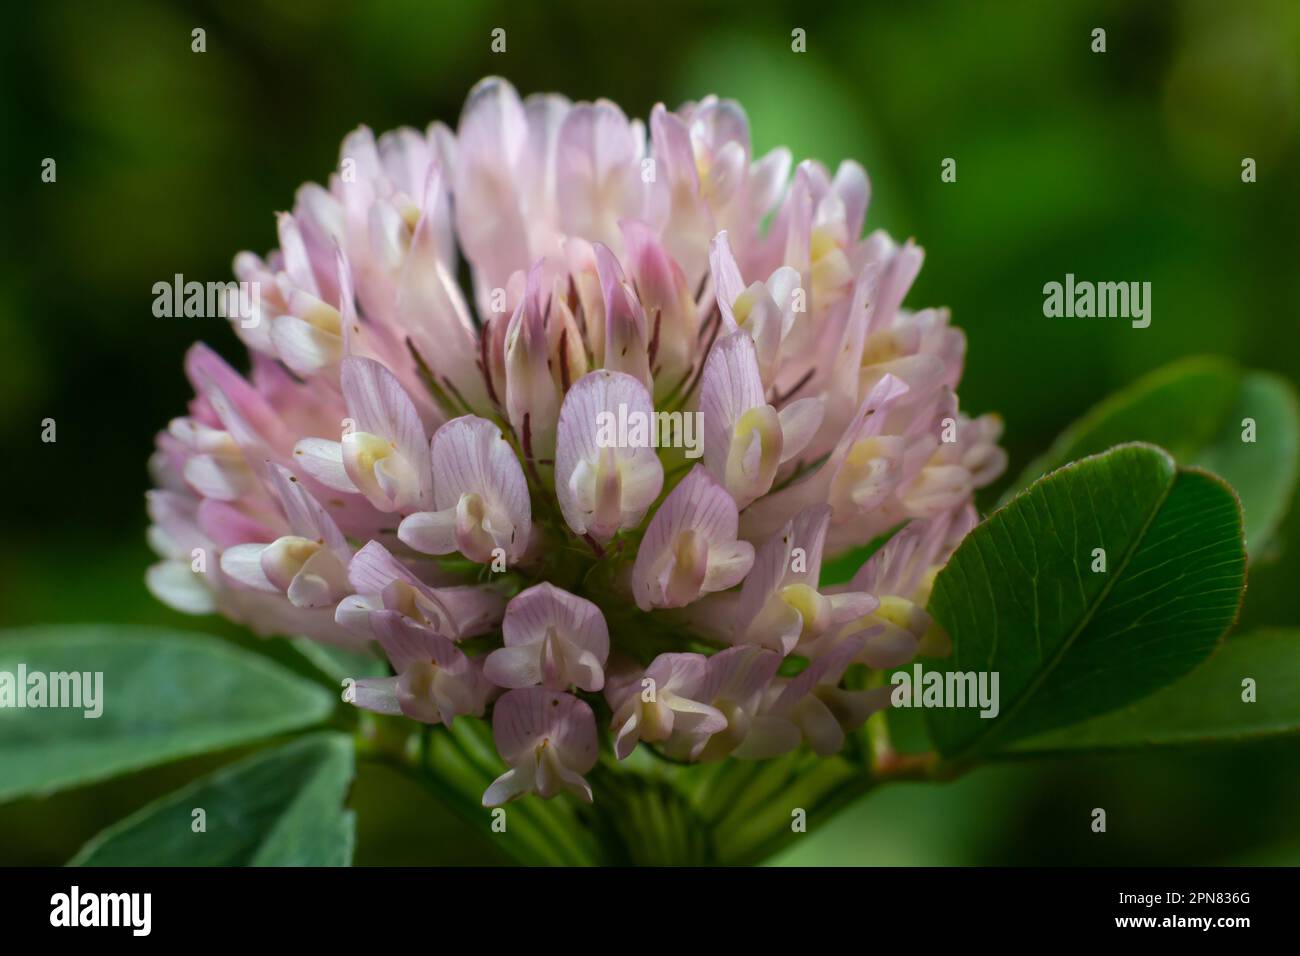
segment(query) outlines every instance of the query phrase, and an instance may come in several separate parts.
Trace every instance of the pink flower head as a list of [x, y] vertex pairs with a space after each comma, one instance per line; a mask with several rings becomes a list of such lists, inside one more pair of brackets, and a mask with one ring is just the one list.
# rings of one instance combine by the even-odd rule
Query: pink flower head
[[[586, 799], [598, 748], [593, 701], [606, 697], [614, 757], [626, 759], [640, 743], [678, 761], [761, 758], [804, 746], [830, 754], [883, 698], [844, 686], [849, 667], [880, 669], [946, 650], [947, 638], [925, 610], [934, 578], [974, 522], [973, 494], [1005, 469], [998, 416], [970, 414], [957, 400], [967, 341], [945, 310], [904, 306], [923, 259], [921, 248], [864, 230], [871, 192], [865, 170], [849, 160], [833, 170], [779, 148], [757, 158], [741, 104], [711, 96], [635, 120], [609, 101], [574, 102], [553, 93], [521, 97], [504, 79], [488, 77], [471, 90], [457, 123], [374, 134], [363, 126], [344, 136], [337, 166], [320, 184], [305, 184], [275, 222], [276, 249], [236, 256], [234, 273], [261, 293], [230, 324], [250, 353], [245, 374], [199, 344], [184, 357], [194, 399], [158, 436], [147, 503], [156, 562], [145, 575], [152, 593], [187, 614], [219, 613], [263, 635], [282, 634], [384, 653], [392, 674], [355, 682], [355, 704], [389, 717], [436, 724], [491, 715], [496, 749], [508, 768], [483, 797], [492, 807], [525, 793]], [[846, 586], [823, 587], [822, 562], [898, 530]]]

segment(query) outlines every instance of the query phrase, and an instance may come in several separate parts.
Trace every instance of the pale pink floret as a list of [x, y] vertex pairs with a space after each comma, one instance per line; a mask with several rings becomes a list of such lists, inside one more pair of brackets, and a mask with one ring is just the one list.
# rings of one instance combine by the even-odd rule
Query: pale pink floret
[[530, 247], [525, 208], [519, 191], [520, 173], [526, 162], [529, 133], [526, 115], [518, 94], [509, 84], [495, 77], [480, 82], [471, 92], [463, 109], [457, 134], [458, 153], [455, 175], [455, 213], [457, 238], [467, 258], [476, 265], [476, 292], [482, 308], [492, 288], [504, 287], [511, 273], [535, 259]]
[[653, 386], [649, 361], [650, 333], [644, 308], [635, 291], [626, 280], [618, 260], [606, 245], [597, 243], [594, 248], [598, 274], [601, 284], [605, 319], [604, 342], [604, 367], [610, 371], [628, 373], [650, 392]]
[[531, 531], [531, 511], [527, 482], [517, 457], [500, 429], [492, 422], [473, 416], [463, 416], [441, 426], [431, 442], [434, 511], [419, 511], [403, 519], [398, 529], [398, 538], [417, 551], [438, 555], [458, 552], [474, 562], [488, 563], [499, 557], [509, 565], [517, 561], [527, 547]]
[[709, 241], [716, 232], [713, 213], [703, 195], [700, 171], [688, 123], [684, 118], [659, 105], [651, 111], [650, 130], [656, 163], [655, 185], [649, 197], [649, 218], [668, 238], [667, 250], [685, 272], [685, 278], [696, 285], [706, 269]]
[[598, 746], [594, 716], [588, 704], [570, 695], [541, 688], [525, 688], [509, 691], [496, 702], [493, 717], [493, 737], [498, 753], [510, 768], [490, 785], [483, 795], [483, 806], [495, 807], [530, 792], [548, 799], [564, 791], [590, 803], [593, 794], [583, 776], [596, 765]]
[[807, 312], [807, 300], [800, 273], [791, 267], [779, 267], [766, 280], [745, 286], [724, 230], [714, 239], [710, 255], [711, 267], [723, 326], [729, 333], [741, 328], [748, 333], [754, 344], [761, 381], [765, 388], [775, 382], [788, 337], [796, 326], [799, 315]]
[[801, 509], [828, 502], [831, 508], [830, 521], [841, 523], [867, 512], [887, 499], [904, 479], [904, 455], [908, 447], [906, 437], [887, 433], [889, 411], [907, 392], [906, 385], [892, 376], [885, 376], [862, 401], [857, 413], [824, 461], [810, 474], [779, 490], [764, 497], [747, 510], [742, 523], [742, 533], [748, 537], [762, 537], [777, 529]]
[[562, 396], [561, 389], [550, 370], [551, 346], [547, 332], [550, 304], [545, 297], [551, 290], [543, 288], [543, 263], [540, 259], [529, 271], [525, 292], [507, 327], [504, 345], [506, 379], [505, 400], [509, 421], [532, 458], [548, 458], [553, 455], [556, 425]]
[[677, 723], [673, 733], [663, 746], [667, 752], [683, 760], [718, 760], [734, 750], [747, 736], [754, 716], [762, 703], [762, 695], [776, 674], [782, 659], [778, 653], [752, 645], [743, 645], [723, 650], [709, 657], [706, 673], [695, 693], [699, 701], [716, 709], [725, 717], [726, 725], [719, 728], [715, 722], [697, 721], [692, 724]]
[[758, 644], [788, 655], [800, 644], [813, 641], [834, 627], [863, 616], [876, 606], [876, 599], [865, 592], [823, 593], [818, 586], [824, 545], [830, 514], [829, 506], [821, 505], [804, 509], [774, 534], [758, 549], [753, 568], [736, 599], [730, 603], [726, 617], [732, 625], [728, 637], [734, 642]]
[[376, 636], [396, 674], [388, 678], [361, 678], [354, 682], [352, 701], [356, 706], [381, 713], [400, 714], [428, 724], [450, 724], [459, 715], [481, 716], [492, 688], [482, 677], [479, 664], [468, 657], [448, 639], [416, 624], [396, 611], [380, 611], [372, 617]]
[[739, 583], [749, 571], [754, 559], [754, 549], [750, 543], [737, 540], [738, 516], [736, 504], [721, 485], [701, 466], [696, 466], [667, 497], [651, 521], [639, 548], [632, 572], [632, 587], [637, 604], [643, 610], [659, 607], [681, 607], [694, 601], [704, 594], [728, 589]]
[[644, 312], [649, 339], [647, 361], [653, 378], [656, 399], [668, 396], [690, 371], [694, 363], [700, 319], [699, 310], [687, 279], [679, 265], [668, 253], [655, 230], [645, 223], [637, 220], [624, 220], [620, 224], [626, 243], [627, 276], [632, 282]]
[[857, 660], [874, 668], [891, 669], [911, 661], [923, 648], [928, 636], [934, 644], [930, 652], [943, 652], [945, 641], [926, 609], [934, 578], [960, 541], [976, 522], [974, 508], [968, 505], [933, 519], [913, 521], [895, 535], [861, 567], [845, 590], [863, 591], [876, 596], [879, 605], [863, 618], [848, 623], [837, 633], [841, 635], [859, 634], [865, 638]]
[[653, 408], [649, 394], [636, 378], [621, 372], [602, 370], [591, 372], [573, 385], [564, 401], [559, 422], [555, 468], [556, 497], [567, 524], [578, 536], [588, 535], [598, 542], [606, 542], [620, 529], [637, 525], [661, 490], [664, 470], [646, 433], [645, 444], [629, 447], [618, 443], [616, 434], [608, 442], [601, 428], [602, 421], [618, 421], [621, 405], [627, 414], [653, 424]]
[[353, 556], [348, 569], [349, 586], [355, 593], [339, 602], [336, 613], [337, 624], [361, 636], [373, 634], [375, 614], [395, 610], [417, 624], [452, 640], [458, 640], [491, 630], [501, 619], [505, 601], [495, 589], [467, 586], [434, 587], [424, 582], [376, 541], [371, 541]]
[[625, 218], [644, 218], [647, 189], [640, 172], [640, 160], [645, 151], [645, 131], [641, 122], [631, 122], [618, 106], [607, 100], [575, 104], [561, 123], [558, 133], [556, 177], [556, 195], [562, 232], [603, 244], [621, 253], [622, 243], [618, 222]]
[[706, 736], [722, 731], [728, 726], [727, 717], [718, 709], [701, 701], [697, 696], [705, 692], [710, 658], [695, 653], [669, 653], [659, 655], [642, 674], [630, 676], [607, 689], [606, 695], [614, 712], [611, 728], [615, 735], [614, 750], [619, 759], [625, 759], [639, 741], [662, 742], [674, 734], [685, 735], [702, 734]]
[[749, 731], [734, 751], [736, 756], [747, 759], [760, 759], [779, 756], [806, 742], [818, 755], [827, 756], [840, 752], [847, 732], [861, 726], [872, 713], [888, 706], [891, 687], [880, 687], [859, 691], [846, 690], [838, 686], [844, 670], [858, 653], [860, 640], [848, 637], [832, 651], [815, 659], [797, 676], [786, 681], [772, 681], [765, 693], [765, 701], [751, 721]]
[[548, 688], [562, 690], [572, 685], [589, 692], [601, 691], [605, 681], [604, 668], [609, 651], [609, 635], [603, 615], [595, 604], [544, 582], [522, 592], [507, 605], [502, 625], [504, 646], [488, 655], [484, 665], [485, 676], [500, 687], [521, 688], [540, 684]]
[[417, 510], [432, 503], [432, 484], [425, 428], [415, 406], [395, 376], [376, 360], [351, 357], [343, 361], [340, 375], [348, 416], [341, 443], [312, 438], [298, 442], [295, 450], [300, 466], [321, 483], [337, 491], [362, 494], [377, 509], [384, 512]]
[[704, 426], [703, 459], [711, 474], [726, 487], [741, 508], [770, 491], [780, 466], [799, 455], [815, 435], [823, 415], [823, 399], [810, 397], [793, 401], [779, 411], [766, 401], [753, 340], [745, 331], [738, 330], [721, 338], [710, 352], [703, 371], [700, 405]]
[[238, 544], [228, 548], [221, 554], [221, 569], [229, 577], [243, 586], [270, 593], [284, 594], [296, 608], [332, 607], [349, 592], [347, 567], [352, 555], [346, 540], [336, 524], [319, 504], [284, 467], [272, 465], [273, 486], [284, 512], [289, 532], [268, 543]]

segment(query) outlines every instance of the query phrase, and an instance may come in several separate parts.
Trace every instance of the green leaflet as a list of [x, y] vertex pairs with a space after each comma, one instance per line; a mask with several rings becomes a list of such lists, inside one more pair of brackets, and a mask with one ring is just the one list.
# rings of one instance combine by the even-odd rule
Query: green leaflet
[[345, 866], [350, 864], [354, 842], [354, 815], [342, 806], [354, 773], [352, 742], [346, 735], [326, 733], [306, 736], [225, 767], [149, 805], [97, 835], [73, 859], [70, 865], [93, 866]]
[[1062, 728], [1019, 742], [1012, 748], [1011, 755], [1092, 750], [1110, 750], [1237, 741], [1300, 732], [1300, 630], [1269, 629], [1229, 638], [1207, 661], [1178, 681], [1132, 704], [1075, 725]]
[[[1208, 656], [1237, 613], [1244, 581], [1245, 565], [1240, 509], [1231, 488], [1207, 472], [1179, 469], [1166, 451], [1149, 445], [1126, 445], [1067, 466], [1031, 486], [970, 533], [936, 580], [929, 610], [953, 637], [953, 655], [935, 667], [944, 672], [998, 672], [1000, 713], [984, 719], [975, 708], [948, 707], [925, 710], [929, 732], [944, 758], [966, 757], [1004, 747], [1011, 741], [1090, 718], [1143, 697], [1188, 672]], [[1097, 549], [1105, 550], [1105, 572], [1093, 571]]]
[[[1249, 552], [1253, 560], [1264, 551], [1287, 509], [1296, 484], [1300, 447], [1300, 415], [1294, 390], [1284, 379], [1270, 373], [1242, 370], [1227, 361], [1207, 356], [1178, 361], [1147, 375], [1098, 404], [1060, 435], [1049, 451], [1029, 464], [1003, 498], [1004, 502], [1039, 477], [1069, 461], [1100, 452], [1121, 442], [1150, 442], [1166, 449], [1183, 465], [1205, 467], [1227, 481], [1238, 491], [1242, 504]], [[1242, 441], [1247, 418], [1254, 423], [1254, 442]]]
[[85, 718], [83, 709], [0, 707], [0, 800], [55, 791], [178, 759], [226, 748], [320, 723], [332, 713], [336, 700], [332, 692], [296, 676], [261, 657], [214, 638], [192, 633], [103, 625], [67, 627], [33, 627], [0, 634], [0, 683], [24, 667], [28, 675], [57, 673], [102, 674], [102, 714], [96, 718]]

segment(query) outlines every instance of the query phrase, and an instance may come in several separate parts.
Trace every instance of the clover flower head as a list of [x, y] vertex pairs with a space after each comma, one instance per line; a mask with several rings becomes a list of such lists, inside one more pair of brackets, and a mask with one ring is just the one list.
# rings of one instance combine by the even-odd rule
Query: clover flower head
[[[1006, 467], [996, 416], [968, 417], [956, 402], [966, 342], [944, 310], [903, 308], [922, 250], [877, 231], [862, 237], [871, 188], [860, 165], [797, 164], [785, 148], [754, 157], [745, 111], [714, 96], [632, 121], [612, 102], [518, 95], [506, 81], [489, 77], [471, 91], [457, 128], [349, 133], [327, 185], [306, 184], [277, 222], [279, 247], [264, 257], [241, 252], [234, 273], [260, 289], [255, 313], [231, 324], [251, 355], [247, 375], [198, 344], [184, 362], [196, 398], [158, 437], [148, 504], [158, 562], [147, 579], [159, 599], [190, 614], [216, 611], [263, 634], [291, 634], [354, 649], [378, 646], [393, 674], [356, 682], [356, 706], [432, 725], [488, 718], [506, 771], [482, 797], [492, 807], [525, 794], [593, 799], [587, 776], [605, 750], [621, 760], [643, 743], [676, 760], [763, 759], [802, 746], [829, 755], [889, 697], [846, 680], [851, 667], [895, 668], [919, 653], [942, 653], [946, 638], [924, 611], [931, 582], [973, 523], [972, 494]], [[889, 535], [849, 584], [822, 585], [823, 561]], [[194, 563], [195, 548], [218, 560]]]

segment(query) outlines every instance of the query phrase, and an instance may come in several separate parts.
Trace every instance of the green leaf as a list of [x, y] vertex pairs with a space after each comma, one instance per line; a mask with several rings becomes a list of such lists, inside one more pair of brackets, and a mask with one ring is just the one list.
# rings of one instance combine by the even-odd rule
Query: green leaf
[[[1245, 561], [1239, 504], [1229, 485], [1209, 473], [1178, 468], [1166, 451], [1149, 445], [1125, 445], [1069, 465], [1036, 483], [968, 534], [936, 581], [928, 609], [953, 638], [953, 654], [938, 666], [944, 672], [997, 672], [1000, 713], [987, 719], [973, 706], [926, 709], [929, 730], [941, 754], [950, 759], [1003, 747], [1011, 741], [1089, 718], [1141, 698], [1191, 670], [1209, 655], [1237, 613], [1244, 583]], [[1096, 549], [1105, 550], [1105, 572], [1095, 571]]]
[[[1200, 357], [1178, 361], [1148, 375], [1101, 402], [1060, 435], [1049, 451], [1029, 465], [1002, 500], [1064, 463], [1097, 453], [1122, 442], [1142, 441], [1162, 446], [1184, 465], [1204, 467], [1230, 482], [1241, 497], [1249, 552], [1253, 559], [1262, 553], [1284, 515], [1295, 488], [1300, 457], [1300, 410], [1293, 387], [1283, 379], [1268, 372], [1246, 371], [1218, 358]], [[1243, 441], [1243, 420], [1255, 422], [1255, 442]]]
[[[1287, 511], [1296, 486], [1300, 451], [1300, 418], [1295, 391], [1287, 381], [1273, 374], [1250, 372], [1242, 377], [1236, 400], [1218, 440], [1206, 446], [1189, 462], [1220, 475], [1235, 488], [1242, 501], [1248, 551], [1252, 557], [1258, 557], [1273, 543], [1272, 538]], [[1244, 442], [1242, 422], [1249, 418], [1255, 422], [1255, 443]]]
[[142, 628], [95, 626], [17, 629], [0, 634], [0, 701], [6, 675], [66, 673], [102, 674], [102, 713], [93, 719], [77, 708], [0, 708], [0, 800], [51, 792], [181, 758], [225, 748], [319, 723], [331, 714], [336, 702], [330, 691], [298, 677], [259, 656], [203, 635]]
[[[1212, 657], [1185, 677], [1135, 703], [1073, 726], [1059, 729], [1018, 743], [1011, 754], [1123, 749], [1236, 741], [1282, 734], [1300, 733], [1300, 629], [1260, 631], [1229, 638]], [[1244, 680], [1254, 681], [1254, 701], [1244, 700]]]
[[[71, 866], [350, 866], [354, 841], [354, 815], [342, 806], [354, 772], [352, 743], [344, 734], [322, 733], [300, 738], [224, 767], [149, 805], [97, 835], [72, 859]], [[202, 830], [196, 833], [196, 810], [204, 813]]]

